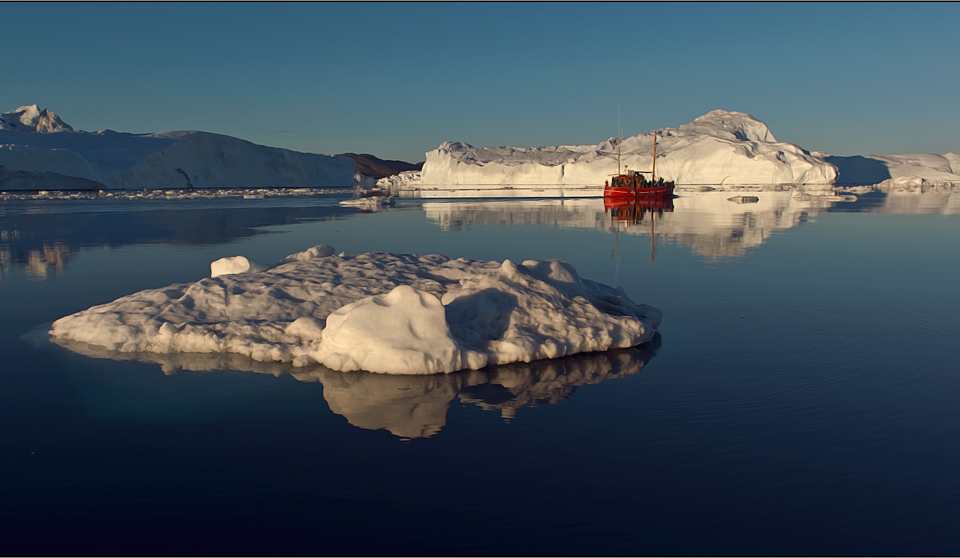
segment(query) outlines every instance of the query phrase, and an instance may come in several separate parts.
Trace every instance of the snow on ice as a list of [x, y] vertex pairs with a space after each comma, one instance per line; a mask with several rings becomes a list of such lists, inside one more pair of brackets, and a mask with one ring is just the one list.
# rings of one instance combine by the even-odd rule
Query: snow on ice
[[580, 278], [574, 268], [564, 260], [525, 261], [521, 263], [455, 259], [443, 256], [370, 253], [353, 256], [335, 255], [332, 246], [321, 245], [287, 257], [269, 268], [241, 257], [225, 258], [211, 263], [211, 278], [139, 292], [57, 320], [49, 332], [55, 341], [84, 343], [123, 353], [237, 353], [259, 361], [291, 362], [295, 367], [319, 363], [339, 371], [364, 370], [389, 374], [430, 374], [482, 368], [488, 365], [549, 359], [578, 353], [636, 346], [651, 340], [662, 318], [659, 309], [632, 302], [623, 290]]

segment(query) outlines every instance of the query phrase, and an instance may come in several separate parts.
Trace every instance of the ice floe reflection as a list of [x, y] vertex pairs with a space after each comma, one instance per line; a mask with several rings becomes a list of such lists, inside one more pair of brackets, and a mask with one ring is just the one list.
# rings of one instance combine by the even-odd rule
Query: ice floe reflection
[[368, 430], [384, 429], [403, 439], [430, 437], [445, 427], [450, 404], [457, 398], [464, 404], [474, 404], [485, 410], [499, 412], [505, 421], [513, 419], [520, 408], [559, 403], [572, 396], [577, 388], [639, 373], [656, 354], [661, 345], [661, 337], [657, 333], [652, 341], [637, 347], [576, 355], [562, 358], [488, 367], [480, 370], [429, 375], [407, 376], [378, 374], [360, 371], [338, 372], [320, 365], [298, 368], [287, 363], [255, 361], [240, 355], [228, 353], [212, 354], [190, 353], [161, 354], [143, 353], [120, 353], [87, 344], [58, 339], [56, 343], [72, 352], [88, 357], [117, 360], [129, 360], [160, 365], [166, 376], [181, 370], [204, 372], [235, 370], [280, 376], [289, 375], [301, 382], [319, 382], [323, 387], [323, 396], [331, 411], [346, 418], [351, 425]]
[[96, 199], [86, 200], [41, 200], [5, 202], [0, 199], [0, 282], [15, 269], [21, 270], [33, 279], [46, 279], [50, 274], [62, 275], [71, 258], [88, 246], [116, 248], [145, 244], [160, 244], [180, 246], [195, 246], [225, 244], [265, 233], [266, 228], [313, 221], [345, 219], [353, 215], [356, 210], [336, 205], [343, 196], [288, 196], [269, 199], [250, 200], [228, 198], [117, 200]]

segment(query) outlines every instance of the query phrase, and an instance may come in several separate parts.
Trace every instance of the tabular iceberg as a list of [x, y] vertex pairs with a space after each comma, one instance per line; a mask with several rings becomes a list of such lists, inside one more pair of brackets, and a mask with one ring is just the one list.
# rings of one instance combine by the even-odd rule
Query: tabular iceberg
[[478, 261], [434, 255], [425, 256], [382, 253], [336, 256], [327, 244], [288, 257], [269, 269], [239, 256], [211, 263], [212, 277], [195, 282], [142, 291], [57, 320], [49, 332], [55, 341], [79, 342], [127, 353], [237, 353], [259, 361], [292, 362], [296, 367], [319, 363], [339, 371], [363, 370], [392, 374], [431, 374], [564, 356], [578, 353], [636, 346], [652, 339], [662, 317], [660, 310], [632, 302], [623, 290], [580, 278], [573, 266], [562, 260], [512, 262]]
[[[681, 185], [831, 184], [837, 179], [837, 170], [834, 165], [792, 143], [778, 142], [765, 124], [745, 113], [715, 110], [677, 128], [668, 128], [658, 131], [656, 174]], [[476, 147], [460, 142], [445, 142], [428, 154], [422, 169], [383, 180], [383, 185], [404, 188], [458, 187], [493, 188], [518, 185], [560, 185], [573, 188], [602, 189], [605, 180], [618, 171], [617, 152], [619, 146], [621, 167], [649, 171], [652, 159], [654, 134], [650, 133], [626, 138], [619, 142], [613, 138], [595, 145], [568, 145], [548, 147]]]
[[230, 188], [351, 187], [357, 182], [354, 174], [355, 162], [350, 158], [298, 152], [263, 146], [228, 136], [204, 132], [184, 131], [143, 134], [120, 133], [107, 130], [93, 133], [74, 130], [51, 111], [30, 105], [0, 115], [0, 190], [161, 189], [194, 188]]

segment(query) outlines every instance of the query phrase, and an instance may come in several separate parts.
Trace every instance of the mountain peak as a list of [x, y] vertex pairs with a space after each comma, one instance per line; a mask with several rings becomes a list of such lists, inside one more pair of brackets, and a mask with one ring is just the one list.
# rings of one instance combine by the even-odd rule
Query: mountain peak
[[0, 129], [7, 130], [42, 133], [71, 132], [75, 130], [52, 111], [48, 109], [40, 110], [37, 104], [17, 107], [15, 110], [0, 114]]

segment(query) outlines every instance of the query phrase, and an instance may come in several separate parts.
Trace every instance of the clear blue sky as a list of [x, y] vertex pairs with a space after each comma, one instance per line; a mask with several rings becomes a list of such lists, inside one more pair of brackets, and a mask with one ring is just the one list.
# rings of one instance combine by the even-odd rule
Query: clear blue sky
[[105, 128], [138, 133], [190, 129], [221, 133], [266, 145], [319, 153], [359, 152], [414, 162], [447, 139], [479, 146], [587, 144], [616, 135], [618, 97], [624, 134], [631, 135], [685, 123], [715, 108], [747, 112], [766, 123], [779, 140], [840, 155], [960, 151], [960, 3], [666, 3], [372, 3], [236, 3], [67, 3], [0, 3], [2, 60], [0, 113], [28, 103], [52, 109], [74, 128], [93, 131]]

